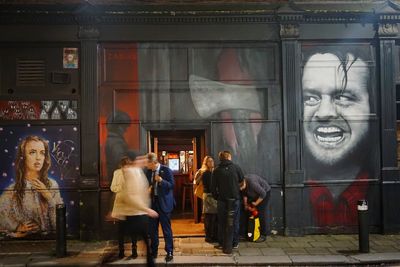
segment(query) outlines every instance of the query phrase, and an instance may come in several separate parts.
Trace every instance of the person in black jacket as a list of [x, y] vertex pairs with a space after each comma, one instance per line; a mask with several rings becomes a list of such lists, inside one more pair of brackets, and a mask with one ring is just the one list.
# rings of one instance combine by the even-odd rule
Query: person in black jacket
[[234, 249], [237, 249], [239, 245], [239, 227], [240, 205], [240, 199], [241, 195], [240, 190], [240, 184], [244, 179], [243, 173], [240, 167], [231, 161], [232, 157], [230, 151], [223, 151], [219, 153], [220, 163], [214, 171], [212, 177], [212, 186], [211, 188], [213, 197], [218, 201], [218, 236], [219, 248], [228, 240], [224, 240], [224, 230], [226, 226], [226, 219], [228, 215], [227, 204], [229, 200], [233, 200], [233, 210], [234, 214], [233, 219], [233, 237], [232, 244]]

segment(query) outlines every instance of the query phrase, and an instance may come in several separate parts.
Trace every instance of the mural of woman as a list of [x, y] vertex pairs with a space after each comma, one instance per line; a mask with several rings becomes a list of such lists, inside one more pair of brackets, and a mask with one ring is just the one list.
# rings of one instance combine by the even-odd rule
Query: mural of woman
[[51, 165], [51, 161], [48, 143], [46, 140], [36, 136], [28, 136], [19, 143], [15, 161], [15, 182], [8, 186], [0, 197], [0, 231], [4, 231], [9, 235], [16, 238], [25, 237], [34, 234], [46, 235], [55, 229], [55, 205], [63, 203], [57, 182], [48, 176], [48, 171]]

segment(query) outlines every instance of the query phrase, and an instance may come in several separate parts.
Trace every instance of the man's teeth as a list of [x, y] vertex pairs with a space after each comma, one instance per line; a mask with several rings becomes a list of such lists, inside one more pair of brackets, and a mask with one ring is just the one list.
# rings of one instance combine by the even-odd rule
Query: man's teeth
[[339, 142], [337, 141], [341, 140], [342, 137], [341, 136], [331, 137], [324, 137], [317, 135], [318, 140], [322, 142]]
[[317, 127], [317, 132], [326, 133], [335, 133], [342, 132], [342, 130], [340, 128], [336, 127], [319, 127], [318, 129]]

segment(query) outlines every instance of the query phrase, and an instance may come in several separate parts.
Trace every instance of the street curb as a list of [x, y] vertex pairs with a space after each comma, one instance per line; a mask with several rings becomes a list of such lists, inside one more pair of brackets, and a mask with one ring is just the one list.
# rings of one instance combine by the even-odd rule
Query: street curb
[[[371, 253], [369, 254], [361, 254], [349, 256], [339, 255], [315, 255], [267, 256], [239, 256], [235, 255], [227, 256], [174, 256], [173, 262], [169, 263], [165, 263], [163, 258], [157, 259], [156, 264], [158, 266], [213, 266], [292, 266], [315, 266], [338, 265], [348, 266], [349, 265], [358, 265], [375, 264], [400, 263], [400, 253]], [[126, 258], [122, 260], [118, 260], [113, 262], [103, 262], [103, 266], [115, 267], [130, 266], [145, 266], [145, 258], [142, 257], [134, 260]]]

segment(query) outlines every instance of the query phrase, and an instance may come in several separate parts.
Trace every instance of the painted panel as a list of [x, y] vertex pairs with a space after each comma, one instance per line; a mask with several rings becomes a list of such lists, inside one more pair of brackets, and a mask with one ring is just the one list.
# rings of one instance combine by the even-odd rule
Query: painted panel
[[0, 185], [1, 192], [0, 199], [0, 238], [54, 238], [55, 224], [55, 209], [57, 204], [66, 204], [67, 214], [68, 233], [73, 234], [77, 232], [78, 200], [77, 194], [73, 189], [78, 187], [80, 171], [80, 159], [79, 130], [78, 126], [33, 126], [29, 125], [23, 126], [6, 126], [0, 127], [0, 144], [1, 158], [0, 170], [1, 174]]
[[[379, 179], [379, 137], [378, 133], [379, 125], [376, 114], [375, 64], [373, 48], [368, 44], [339, 44], [309, 45], [302, 46], [303, 58], [302, 84], [303, 104], [303, 121], [302, 125], [304, 150], [304, 167], [306, 175], [305, 208], [309, 213], [311, 219], [308, 223], [308, 227], [349, 227], [357, 225], [357, 201], [361, 199], [367, 199], [372, 196], [379, 197], [379, 193], [370, 185]], [[377, 222], [372, 216], [371, 221]], [[380, 214], [377, 210], [373, 214]]]
[[137, 58], [137, 53], [136, 44], [122, 45], [112, 44], [102, 45], [100, 51], [102, 66], [102, 70], [101, 74], [102, 84], [99, 90], [99, 108], [100, 112], [99, 123], [100, 133], [99, 137], [100, 141], [100, 186], [106, 188], [110, 186], [114, 170], [117, 169], [119, 161], [124, 154], [130, 149], [139, 149], [139, 127], [137, 123], [139, 120], [139, 97], [140, 97], [136, 83], [138, 79]]
[[36, 100], [16, 101], [8, 101], [2, 100], [0, 103], [0, 120], [74, 120], [78, 119], [77, 110], [77, 100], [44, 100], [40, 101]]

